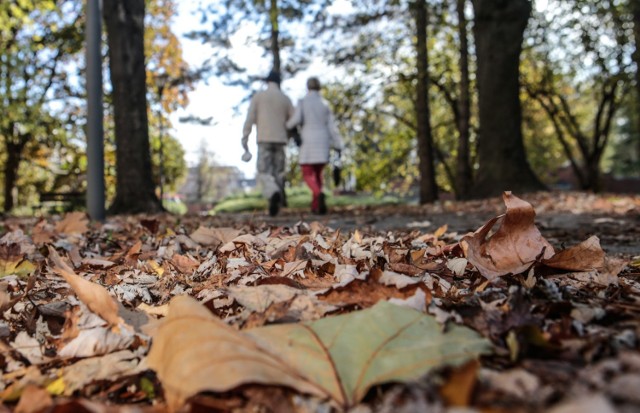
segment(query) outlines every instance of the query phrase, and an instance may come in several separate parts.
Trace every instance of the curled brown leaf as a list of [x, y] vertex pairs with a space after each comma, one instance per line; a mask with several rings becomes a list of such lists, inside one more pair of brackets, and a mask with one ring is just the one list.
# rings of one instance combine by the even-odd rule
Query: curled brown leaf
[[[548, 259], [554, 255], [554, 249], [542, 235], [534, 223], [535, 211], [531, 204], [513, 195], [509, 192], [504, 192], [503, 197], [507, 210], [503, 216], [495, 217], [474, 233], [463, 237], [460, 244], [469, 262], [473, 264], [485, 278], [491, 279], [511, 273], [516, 274], [523, 272], [539, 259]], [[504, 219], [499, 228], [493, 235], [489, 235], [490, 231], [500, 218]]]

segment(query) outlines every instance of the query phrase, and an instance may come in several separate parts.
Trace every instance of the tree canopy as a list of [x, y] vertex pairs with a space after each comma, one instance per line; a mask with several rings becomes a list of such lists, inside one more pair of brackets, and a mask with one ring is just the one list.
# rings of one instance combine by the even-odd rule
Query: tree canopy
[[[523, 191], [566, 185], [559, 177], [566, 169], [578, 188], [597, 191], [605, 189], [604, 176], [640, 177], [640, 77], [639, 73], [640, 6], [630, 0], [468, 1], [292, 0], [200, 1], [196, 8], [203, 24], [187, 35], [212, 47], [207, 63], [214, 71], [192, 69], [182, 56], [182, 39], [172, 31], [178, 4], [170, 0], [143, 0], [140, 48], [120, 55], [140, 62], [144, 81], [138, 99], [133, 99], [134, 86], [127, 86], [119, 99], [113, 72], [106, 79], [107, 112], [105, 118], [107, 145], [107, 190], [111, 200], [128, 179], [117, 181], [131, 171], [131, 166], [115, 171], [118, 147], [127, 154], [149, 152], [149, 160], [126, 164], [143, 165], [152, 197], [176, 189], [187, 169], [178, 137], [172, 135], [169, 114], [188, 103], [189, 93], [201, 79], [214, 74], [229, 84], [252, 89], [254, 81], [265, 75], [265, 64], [290, 76], [314, 74], [305, 70], [319, 61], [328, 70], [323, 94], [332, 107], [347, 143], [342, 167], [356, 178], [356, 189], [376, 193], [391, 192], [431, 203], [447, 192], [458, 198], [483, 197], [506, 190]], [[5, 212], [37, 203], [37, 194], [46, 191], [84, 191], [86, 160], [84, 156], [83, 2], [76, 0], [50, 1], [19, 0], [0, 4], [0, 105], [4, 114], [0, 122], [2, 200]], [[119, 140], [114, 128], [120, 121], [117, 113], [130, 101], [139, 101], [139, 127], [132, 129], [146, 144], [135, 150], [125, 149], [131, 139]], [[261, 65], [245, 68], [235, 60], [238, 40], [262, 50]], [[119, 30], [105, 32], [104, 54], [113, 62], [126, 45], [114, 42]], [[296, 173], [293, 151], [291, 176]]]

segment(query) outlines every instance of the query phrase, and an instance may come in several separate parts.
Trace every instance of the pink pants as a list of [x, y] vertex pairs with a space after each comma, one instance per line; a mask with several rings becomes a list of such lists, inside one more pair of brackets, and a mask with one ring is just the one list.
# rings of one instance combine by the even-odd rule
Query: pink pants
[[304, 180], [308, 186], [311, 190], [313, 195], [311, 207], [312, 210], [318, 210], [319, 206], [319, 197], [322, 192], [323, 182], [322, 172], [326, 164], [302, 164], [301, 167]]

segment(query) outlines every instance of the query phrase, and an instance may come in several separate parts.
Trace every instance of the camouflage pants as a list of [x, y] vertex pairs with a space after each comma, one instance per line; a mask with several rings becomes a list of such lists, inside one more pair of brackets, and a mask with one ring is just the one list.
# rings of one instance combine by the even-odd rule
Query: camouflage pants
[[285, 164], [286, 158], [285, 149], [286, 145], [277, 143], [258, 143], [257, 172], [258, 172], [257, 181], [258, 185], [261, 189], [264, 197], [269, 198], [277, 192], [283, 193], [284, 187]]

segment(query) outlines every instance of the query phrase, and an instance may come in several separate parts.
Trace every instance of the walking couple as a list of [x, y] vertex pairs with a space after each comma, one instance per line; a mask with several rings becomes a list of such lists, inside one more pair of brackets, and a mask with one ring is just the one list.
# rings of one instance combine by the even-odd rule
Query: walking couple
[[331, 147], [340, 153], [343, 145], [342, 140], [336, 128], [332, 112], [320, 94], [321, 84], [317, 78], [312, 77], [307, 80], [307, 93], [294, 109], [290, 99], [280, 90], [281, 77], [279, 73], [271, 71], [265, 80], [267, 87], [252, 97], [243, 130], [242, 144], [245, 150], [242, 160], [246, 162], [250, 161], [252, 156], [248, 148], [248, 139], [254, 124], [257, 130], [258, 157], [257, 161], [258, 183], [262, 188], [263, 194], [269, 201], [269, 215], [276, 216], [284, 200], [285, 150], [291, 131], [299, 127], [301, 140], [299, 156], [303, 179], [313, 193], [311, 212], [324, 215], [327, 211], [325, 195], [322, 191], [323, 185], [323, 169], [329, 161], [329, 154]]

